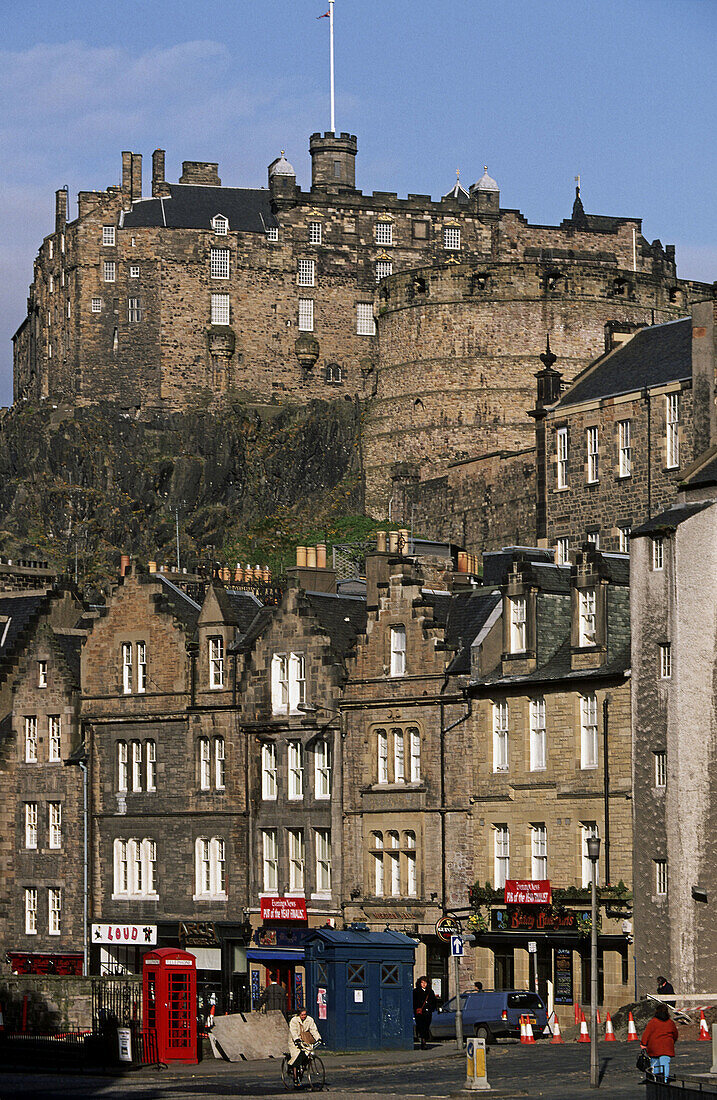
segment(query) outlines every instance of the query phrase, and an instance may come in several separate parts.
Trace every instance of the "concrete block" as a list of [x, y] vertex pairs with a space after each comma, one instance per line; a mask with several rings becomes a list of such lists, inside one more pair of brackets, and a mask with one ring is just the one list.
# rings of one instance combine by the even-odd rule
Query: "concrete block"
[[289, 1050], [289, 1028], [283, 1013], [279, 1011], [268, 1011], [264, 1013], [237, 1014], [216, 1017], [211, 1035], [213, 1048], [217, 1045], [224, 1056], [230, 1061], [235, 1061], [280, 1058]]

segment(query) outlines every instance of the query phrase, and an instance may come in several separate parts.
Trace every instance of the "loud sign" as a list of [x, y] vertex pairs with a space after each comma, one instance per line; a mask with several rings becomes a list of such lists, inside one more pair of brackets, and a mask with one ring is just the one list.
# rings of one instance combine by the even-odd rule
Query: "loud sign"
[[443, 942], [450, 943], [453, 936], [460, 936], [462, 931], [460, 922], [457, 918], [450, 916], [446, 916], [441, 918], [436, 922], [435, 929], [436, 934]]

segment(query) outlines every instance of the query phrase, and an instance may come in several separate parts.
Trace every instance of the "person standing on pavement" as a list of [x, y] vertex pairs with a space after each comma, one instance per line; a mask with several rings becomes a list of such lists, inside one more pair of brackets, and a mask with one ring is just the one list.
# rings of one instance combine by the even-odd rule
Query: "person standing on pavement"
[[[665, 977], [661, 975], [657, 977], [657, 991], [658, 995], [666, 996], [674, 994], [674, 987]], [[676, 1003], [677, 1002], [674, 1000], [663, 1002], [674, 1008]]]
[[665, 1003], [659, 1003], [655, 1011], [655, 1015], [648, 1023], [641, 1037], [641, 1043], [651, 1060], [651, 1072], [654, 1077], [661, 1076], [666, 1082], [669, 1077], [670, 1063], [675, 1054], [675, 1042], [678, 1038], [678, 1030], [670, 1015], [668, 1007]]
[[277, 1010], [283, 1012], [286, 1017], [287, 1010], [287, 995], [285, 989], [276, 981], [276, 975], [272, 972], [269, 982], [257, 1003], [257, 1009], [264, 1009], [267, 1011]]
[[417, 980], [413, 995], [413, 1007], [417, 1036], [420, 1041], [420, 1048], [425, 1050], [430, 1034], [430, 1025], [432, 1016], [438, 1004], [437, 997], [429, 985], [427, 976], [422, 976]]

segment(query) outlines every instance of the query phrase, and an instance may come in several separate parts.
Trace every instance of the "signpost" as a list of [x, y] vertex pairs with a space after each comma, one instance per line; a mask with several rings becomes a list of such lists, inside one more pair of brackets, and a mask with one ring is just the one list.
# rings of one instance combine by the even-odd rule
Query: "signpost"
[[459, 958], [464, 956], [464, 946], [462, 937], [459, 935], [451, 935], [451, 955]]

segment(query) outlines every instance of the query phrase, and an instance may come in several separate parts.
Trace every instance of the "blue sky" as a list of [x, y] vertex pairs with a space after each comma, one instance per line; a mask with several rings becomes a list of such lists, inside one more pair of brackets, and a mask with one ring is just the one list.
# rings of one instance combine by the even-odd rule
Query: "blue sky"
[[[362, 189], [441, 194], [450, 189], [458, 166], [466, 186], [479, 177], [485, 163], [501, 187], [501, 205], [520, 208], [532, 223], [556, 223], [570, 213], [577, 173], [588, 212], [642, 217], [645, 236], [677, 245], [678, 272], [684, 277], [717, 280], [717, 145], [715, 139], [717, 0], [336, 0], [336, 125], [358, 136], [357, 185]], [[223, 4], [80, 0], [60, 5], [54, 0], [7, 0], [0, 68], [2, 166], [0, 170], [0, 405], [11, 402], [11, 336], [23, 318], [35, 249], [52, 226], [55, 189], [68, 184], [74, 216], [76, 192], [119, 183], [121, 149], [144, 153], [146, 188], [153, 148], [167, 149], [167, 178], [178, 179], [182, 159], [219, 160], [222, 182], [239, 186], [266, 185], [266, 166], [284, 147], [303, 187], [309, 184], [308, 135], [328, 128], [328, 20], [318, 20], [327, 0], [240, 0]]]

